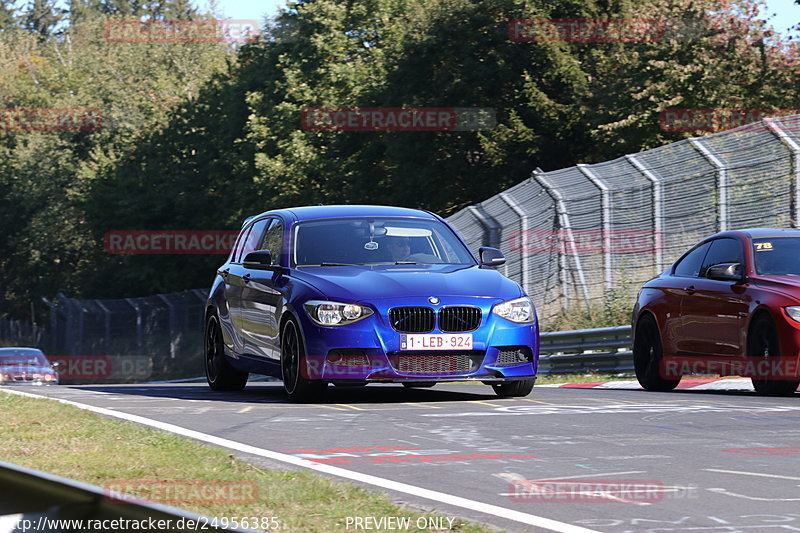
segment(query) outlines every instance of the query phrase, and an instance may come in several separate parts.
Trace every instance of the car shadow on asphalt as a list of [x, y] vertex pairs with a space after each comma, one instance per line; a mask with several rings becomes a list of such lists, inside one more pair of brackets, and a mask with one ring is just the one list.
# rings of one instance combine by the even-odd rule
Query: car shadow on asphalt
[[[286, 395], [280, 382], [250, 382], [243, 391], [211, 391], [206, 384], [156, 384], [80, 385], [69, 386], [75, 389], [107, 394], [167, 398], [194, 401], [214, 401], [230, 403], [267, 403], [304, 405], [353, 404], [432, 403], [466, 401], [489, 401], [498, 399], [489, 386], [481, 385], [440, 385], [426, 389], [407, 388], [397, 384], [377, 384], [359, 387], [337, 387], [329, 385], [325, 392], [319, 400], [299, 404], [290, 400]], [[474, 393], [467, 389], [475, 389]]]

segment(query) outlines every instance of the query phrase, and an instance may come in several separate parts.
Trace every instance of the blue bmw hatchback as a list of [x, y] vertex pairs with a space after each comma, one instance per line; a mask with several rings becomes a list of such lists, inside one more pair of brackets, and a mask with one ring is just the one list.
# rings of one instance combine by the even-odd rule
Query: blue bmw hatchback
[[500, 250], [482, 247], [478, 261], [450, 225], [433, 213], [412, 209], [376, 206], [321, 206], [274, 210], [247, 219], [227, 262], [219, 268], [208, 300], [205, 325], [205, 363], [207, 380], [212, 390], [243, 390], [250, 372], [281, 378], [287, 395], [294, 400], [318, 400], [327, 385], [362, 385], [370, 383], [400, 383], [409, 387], [428, 387], [445, 381], [475, 381], [490, 385], [501, 397], [524, 396], [531, 392], [536, 376], [538, 357], [538, 325], [534, 307], [519, 285], [492, 269], [506, 262]]

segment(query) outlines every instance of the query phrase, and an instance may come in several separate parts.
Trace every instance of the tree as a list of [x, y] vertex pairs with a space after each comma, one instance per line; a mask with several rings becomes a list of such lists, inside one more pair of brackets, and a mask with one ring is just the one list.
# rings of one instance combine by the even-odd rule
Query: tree
[[55, 0], [32, 0], [22, 15], [22, 22], [24, 27], [33, 33], [39, 35], [40, 40], [44, 40], [58, 30], [58, 25], [63, 21], [63, 10], [56, 6]]
[[17, 22], [15, 13], [14, 2], [6, 0], [0, 0], [0, 32], [5, 31], [17, 25]]

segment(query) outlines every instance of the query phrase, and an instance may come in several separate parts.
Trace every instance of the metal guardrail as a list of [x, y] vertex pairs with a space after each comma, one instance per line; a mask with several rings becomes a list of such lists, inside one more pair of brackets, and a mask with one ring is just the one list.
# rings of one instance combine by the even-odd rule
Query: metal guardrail
[[633, 372], [632, 339], [631, 325], [603, 328], [540, 333], [540, 348], [539, 375], [590, 372]]
[[[215, 531], [254, 532], [255, 530], [235, 529], [215, 527], [211, 517], [205, 517], [169, 506], [146, 502], [121, 502], [114, 500], [110, 493], [102, 488], [9, 463], [0, 461], [0, 533], [11, 533], [36, 530], [56, 533], [79, 530], [140, 531], [161, 529], [173, 532], [206, 530]], [[94, 521], [104, 521], [109, 527], [87, 529], [87, 525], [102, 523]], [[154, 526], [160, 522], [170, 527], [162, 528]], [[132, 525], [135, 520], [141, 527]]]

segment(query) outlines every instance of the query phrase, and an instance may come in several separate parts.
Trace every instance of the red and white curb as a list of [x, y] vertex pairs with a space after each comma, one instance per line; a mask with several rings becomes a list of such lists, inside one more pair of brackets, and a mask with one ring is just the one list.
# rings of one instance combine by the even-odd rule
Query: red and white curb
[[[739, 391], [754, 391], [750, 378], [706, 378], [704, 379], [683, 379], [675, 390], [716, 390]], [[619, 380], [617, 381], [612, 381], [581, 383], [547, 384], [536, 385], [536, 388], [548, 387], [553, 388], [582, 388], [607, 389], [638, 390], [642, 388], [636, 380]]]

